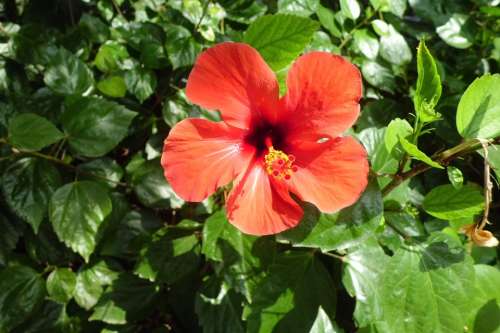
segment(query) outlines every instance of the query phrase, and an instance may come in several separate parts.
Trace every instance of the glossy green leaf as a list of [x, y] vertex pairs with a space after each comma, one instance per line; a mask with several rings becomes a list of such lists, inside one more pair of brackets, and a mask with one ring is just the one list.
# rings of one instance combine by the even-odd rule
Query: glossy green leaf
[[277, 15], [270, 15], [259, 18], [250, 25], [244, 36], [244, 42], [249, 44], [259, 51], [259, 52], [272, 69], [276, 71], [285, 67], [291, 63], [302, 51], [310, 41], [314, 33], [318, 28], [318, 23], [307, 18], [288, 15], [279, 14]]
[[111, 213], [112, 207], [111, 201], [106, 189], [101, 185], [95, 182], [87, 181], [80, 181], [67, 184], [57, 190], [52, 197], [49, 206], [49, 216], [53, 227], [59, 239], [76, 252], [80, 254], [87, 262], [95, 247], [100, 236], [100, 228], [105, 218]]
[[437, 69], [436, 64], [432, 55], [426, 46], [424, 40], [421, 40], [417, 51], [417, 64], [418, 76], [416, 89], [414, 97], [414, 101], [415, 109], [421, 122], [430, 122], [439, 119], [439, 115], [434, 110], [440, 98], [442, 89], [440, 76]]
[[469, 15], [455, 13], [449, 17], [447, 21], [442, 25], [436, 27], [436, 31], [439, 36], [443, 40], [449, 45], [456, 48], [463, 49], [467, 48], [472, 46], [472, 39], [469, 34], [465, 28], [466, 22], [469, 18]]
[[432, 167], [440, 169], [444, 169], [445, 168], [438, 163], [434, 161], [428, 156], [423, 152], [419, 150], [417, 146], [413, 144], [403, 137], [400, 137], [399, 141], [403, 149], [413, 158], [423, 162], [431, 166]]
[[91, 180], [103, 183], [111, 188], [115, 188], [123, 177], [124, 173], [122, 168], [116, 161], [106, 157], [98, 159], [95, 159], [85, 163], [80, 164], [78, 167], [82, 174], [82, 178]]
[[73, 297], [73, 293], [76, 285], [76, 276], [74, 272], [67, 268], [58, 268], [50, 273], [47, 279], [46, 284], [48, 294], [50, 298], [58, 302], [62, 303], [66, 303]]
[[89, 157], [96, 157], [104, 155], [110, 151], [127, 135], [129, 126], [132, 120], [137, 114], [116, 103], [95, 97], [83, 97], [70, 99], [66, 101], [66, 109], [61, 118], [64, 130], [67, 136], [70, 147], [80, 154]]
[[426, 212], [433, 216], [441, 219], [450, 220], [473, 216], [482, 212], [484, 205], [484, 199], [481, 190], [478, 186], [470, 185], [465, 185], [458, 189], [451, 185], [444, 185], [433, 188], [425, 197], [423, 203], [423, 207]]
[[92, 314], [88, 320], [95, 320], [102, 321], [109, 324], [125, 324], [129, 320], [134, 318], [141, 317], [148, 313], [151, 309], [153, 302], [156, 297], [155, 293], [159, 288], [147, 281], [136, 277], [130, 274], [122, 273], [114, 280], [111, 283], [106, 289], [96, 305]]
[[198, 268], [201, 260], [200, 255], [200, 248], [198, 240], [196, 236], [192, 234], [180, 233], [173, 230], [165, 229], [160, 229], [144, 247], [141, 251], [141, 254], [134, 272], [140, 277], [152, 281], [159, 281], [171, 284], [176, 282]]
[[111, 284], [117, 277], [118, 273], [114, 271], [107, 265], [105, 261], [100, 261], [92, 265], [84, 265], [78, 272], [76, 278], [76, 282], [74, 290], [74, 298], [77, 304], [84, 309], [89, 310], [96, 305], [103, 292], [103, 287]]
[[385, 146], [388, 152], [392, 155], [396, 157], [401, 157], [402, 149], [398, 147], [400, 138], [406, 138], [413, 133], [413, 129], [411, 125], [405, 119], [396, 118], [390, 122], [385, 132], [384, 140]]
[[317, 9], [319, 5], [320, 1], [318, 0], [278, 0], [277, 4], [279, 13], [293, 14], [295, 15], [307, 17], [314, 13]]
[[366, 58], [371, 59], [375, 59], [379, 52], [379, 42], [368, 30], [364, 29], [360, 29], [355, 31], [353, 35], [355, 45]]
[[394, 76], [388, 68], [383, 66], [377, 62], [369, 60], [363, 62], [361, 69], [364, 79], [370, 84], [382, 90], [387, 92], [394, 93], [396, 88], [396, 84]]
[[330, 9], [319, 4], [316, 13], [320, 22], [322, 26], [328, 30], [332, 36], [341, 37], [342, 35], [341, 27], [339, 22], [337, 22], [337, 17], [335, 13]]
[[323, 310], [321, 306], [320, 305], [317, 316], [310, 330], [309, 329], [309, 333], [334, 333], [341, 332], [341, 330], [336, 327], [336, 326], [328, 316], [326, 312]]
[[257, 287], [253, 302], [246, 308], [244, 314], [247, 320], [247, 332], [251, 333], [256, 332], [284, 331], [292, 333], [297, 332], [308, 332], [312, 327], [320, 307], [324, 310], [329, 317], [333, 319], [336, 304], [335, 287], [322, 263], [309, 252], [288, 252], [279, 256], [271, 267], [267, 276]]
[[381, 276], [387, 263], [389, 258], [375, 240], [371, 239], [356, 248], [343, 258], [345, 263], [342, 281], [350, 295], [356, 298], [356, 307], [354, 313], [357, 322], [360, 326], [364, 326], [374, 322], [381, 317], [382, 311], [380, 304], [381, 300], [381, 289], [380, 291]]
[[17, 243], [19, 239], [22, 234], [22, 228], [13, 221], [8, 218], [1, 213], [0, 214], [0, 230], [2, 230], [2, 233], [0, 233], [0, 265], [5, 265], [8, 259], [10, 252], [15, 248]]
[[387, 128], [382, 128], [378, 129], [373, 127], [361, 131], [358, 135], [359, 140], [361, 141], [367, 151], [371, 164], [372, 169], [376, 172], [385, 173], [393, 173], [397, 171], [399, 161], [392, 157], [386, 148], [385, 139]]
[[223, 281], [222, 285], [216, 278], [212, 278], [204, 282], [204, 283], [196, 299], [196, 312], [199, 318], [200, 323], [205, 333], [241, 333], [245, 332], [244, 324], [240, 321], [242, 309], [242, 297], [232, 290], [228, 289], [227, 285]]
[[457, 168], [452, 166], [448, 166], [447, 168], [448, 180], [449, 178], [451, 184], [457, 189], [459, 189], [463, 184], [464, 179], [461, 170]]
[[8, 130], [9, 134], [9, 142], [16, 147], [24, 150], [35, 151], [39, 150], [58, 141], [63, 138], [63, 134], [49, 121], [42, 117], [32, 113], [24, 113], [15, 116], [10, 121]]
[[10, 166], [3, 175], [1, 179], [1, 187], [3, 195], [7, 204], [17, 215], [30, 224], [34, 231], [37, 232], [40, 224], [47, 215], [47, 209], [49, 201], [52, 195], [62, 183], [59, 172], [55, 166], [49, 162], [45, 160], [34, 158], [24, 158], [19, 160]]
[[126, 85], [129, 92], [136, 96], [137, 99], [142, 103], [153, 94], [155, 90], [157, 85], [157, 81], [156, 76], [154, 72], [140, 68], [135, 68], [125, 72], [124, 76]]
[[403, 36], [391, 25], [388, 25], [388, 31], [380, 37], [380, 53], [381, 57], [390, 63], [397, 65], [404, 65], [410, 63], [412, 59], [412, 52]]
[[500, 74], [487, 74], [477, 79], [470, 85], [462, 96], [458, 105], [456, 123], [457, 128], [460, 135], [466, 138], [479, 138], [486, 139], [495, 138], [500, 135], [500, 96], [497, 92], [500, 85]]
[[340, 0], [340, 6], [341, 12], [344, 16], [353, 20], [355, 20], [360, 16], [361, 10], [360, 6], [357, 0]]
[[279, 234], [279, 239], [290, 241], [294, 246], [303, 247], [316, 247], [324, 251], [336, 250], [349, 248], [362, 243], [373, 236], [382, 219], [383, 209], [382, 197], [378, 185], [372, 181], [355, 204], [342, 210], [336, 214], [321, 214], [319, 218], [312, 212], [306, 210], [305, 217], [298, 226], [283, 233]]
[[126, 93], [127, 89], [124, 78], [118, 75], [115, 75], [104, 78], [97, 83], [97, 87], [99, 91], [108, 96], [113, 97], [124, 97]]
[[462, 248], [443, 240], [439, 240], [428, 244], [429, 245], [399, 249], [386, 265], [380, 281], [380, 306], [383, 312], [381, 319], [376, 324], [379, 331], [388, 333], [403, 332], [413, 333], [420, 332], [462, 332], [474, 307], [474, 270], [470, 258], [466, 257]]
[[92, 88], [94, 81], [92, 73], [85, 63], [68, 51], [64, 49], [59, 49], [57, 53], [51, 58], [49, 65], [44, 75], [44, 82], [50, 89], [59, 94], [64, 95], [81, 95], [87, 92]]
[[0, 270], [0, 331], [9, 332], [15, 327], [24, 322], [26, 318], [35, 313], [42, 303], [45, 296], [45, 282], [37, 272], [31, 268], [26, 266], [14, 266]]
[[193, 38], [190, 31], [182, 26], [178, 25], [170, 25], [166, 27], [166, 42], [165, 47], [168, 53], [168, 57], [173, 66], [174, 69], [187, 66], [193, 65], [198, 55], [202, 50], [202, 46]]
[[116, 42], [110, 41], [100, 46], [95, 58], [94, 63], [99, 70], [105, 73], [113, 72], [118, 70], [122, 68], [124, 62], [129, 56], [127, 49], [122, 45]]

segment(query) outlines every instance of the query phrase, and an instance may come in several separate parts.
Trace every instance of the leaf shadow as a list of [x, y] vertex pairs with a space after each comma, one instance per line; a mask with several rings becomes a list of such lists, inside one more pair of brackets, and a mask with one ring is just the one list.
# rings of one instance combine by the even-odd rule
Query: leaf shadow
[[479, 310], [474, 321], [474, 333], [492, 333], [496, 332], [500, 327], [500, 307], [495, 299], [492, 299], [482, 306]]
[[425, 272], [432, 270], [441, 268], [445, 268], [457, 263], [462, 262], [465, 258], [465, 253], [463, 248], [459, 247], [454, 247], [450, 248], [448, 244], [443, 241], [435, 242], [430, 244], [422, 250], [422, 254], [420, 260], [419, 267], [420, 271]]

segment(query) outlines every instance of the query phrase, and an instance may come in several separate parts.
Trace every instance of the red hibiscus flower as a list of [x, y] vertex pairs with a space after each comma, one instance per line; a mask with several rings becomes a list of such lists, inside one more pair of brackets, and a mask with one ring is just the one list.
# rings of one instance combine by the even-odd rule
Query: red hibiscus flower
[[255, 49], [243, 43], [221, 43], [207, 50], [200, 55], [188, 79], [186, 93], [189, 100], [203, 108], [219, 110], [222, 122], [214, 122], [203, 119], [185, 119], [173, 127], [165, 141], [161, 162], [167, 179], [176, 193], [186, 201], [202, 201], [222, 186], [234, 181], [226, 206], [229, 221], [243, 232], [256, 235], [274, 234], [296, 226], [302, 218], [303, 210], [290, 193], [300, 200], [310, 202], [324, 212], [334, 212], [355, 202], [367, 185], [368, 164], [365, 150], [355, 139], [341, 134], [353, 125], [359, 114], [362, 83], [358, 69], [342, 57], [323, 52], [312, 52], [299, 57], [289, 70], [286, 95], [280, 98], [278, 85], [275, 75]]

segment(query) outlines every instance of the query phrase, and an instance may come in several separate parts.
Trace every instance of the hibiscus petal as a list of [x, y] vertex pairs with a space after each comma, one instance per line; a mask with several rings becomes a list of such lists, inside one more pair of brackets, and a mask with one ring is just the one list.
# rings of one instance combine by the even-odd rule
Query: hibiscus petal
[[239, 177], [227, 201], [227, 209], [229, 221], [244, 233], [255, 235], [262, 235], [275, 234], [295, 226], [300, 222], [303, 214], [303, 210], [291, 197], [285, 184], [276, 181], [271, 178], [264, 169], [261, 163], [256, 162], [247, 172]]
[[298, 168], [289, 181], [291, 191], [297, 194], [302, 200], [312, 203], [323, 212], [334, 212], [351, 205], [357, 200], [367, 185], [369, 169], [366, 152], [362, 146], [353, 137], [343, 137], [321, 144], [316, 144], [316, 148], [303, 149], [299, 148], [292, 151], [296, 158], [295, 164]]
[[247, 168], [255, 153], [255, 149], [242, 141], [245, 131], [231, 127], [223, 122], [214, 122], [203, 119], [185, 119], [173, 127], [165, 141], [161, 161], [165, 176], [176, 193], [185, 200], [199, 202], [215, 192], [218, 187], [226, 185], [235, 178], [237, 174]]
[[190, 101], [206, 109], [216, 109], [220, 111], [224, 121], [233, 126], [241, 128], [249, 128], [253, 117], [258, 117], [266, 113], [274, 113], [279, 99], [279, 87], [274, 73], [268, 66], [257, 51], [247, 44], [226, 42], [210, 48], [202, 53], [198, 58], [187, 82], [186, 95]]
[[285, 126], [290, 134], [289, 141], [300, 137], [318, 139], [322, 137], [334, 138], [352, 126], [358, 117], [360, 108], [359, 101], [362, 95], [362, 81], [360, 72], [355, 66], [342, 57], [325, 52], [311, 52], [298, 58], [292, 66], [288, 74], [287, 81], [288, 90], [282, 101], [286, 110]]

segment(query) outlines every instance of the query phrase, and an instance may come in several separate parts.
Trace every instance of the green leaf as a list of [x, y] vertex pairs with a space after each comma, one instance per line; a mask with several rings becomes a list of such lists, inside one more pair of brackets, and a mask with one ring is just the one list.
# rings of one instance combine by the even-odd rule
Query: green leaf
[[400, 137], [400, 143], [405, 151], [413, 158], [421, 161], [435, 168], [443, 169], [445, 168], [438, 163], [434, 161], [424, 153], [423, 152], [419, 150], [417, 146], [411, 143], [406, 139], [402, 137]]
[[411, 50], [403, 36], [391, 25], [388, 25], [388, 31], [380, 37], [380, 53], [381, 57], [390, 63], [400, 66], [410, 63], [412, 59], [412, 55]]
[[95, 247], [100, 235], [99, 232], [104, 219], [111, 213], [112, 207], [111, 201], [106, 189], [98, 183], [87, 181], [80, 181], [67, 184], [57, 190], [52, 197], [49, 206], [49, 217], [55, 231], [59, 239], [76, 252], [80, 254], [87, 262]]
[[264, 16], [254, 21], [249, 27], [245, 33], [243, 41], [254, 47], [262, 56], [272, 69], [276, 71], [284, 68], [292, 62], [303, 50], [311, 40], [314, 33], [318, 28], [317, 22], [307, 18], [289, 15], [278, 14]]
[[340, 24], [337, 21], [337, 15], [330, 9], [319, 4], [316, 13], [321, 24], [325, 28], [329, 31], [332, 36], [340, 38], [342, 35]]
[[198, 55], [202, 50], [202, 46], [193, 38], [190, 31], [182, 26], [178, 25], [168, 25], [165, 30], [166, 34], [166, 42], [165, 47], [168, 53], [168, 57], [173, 66], [174, 69], [187, 66], [193, 65]]
[[406, 138], [413, 133], [413, 129], [411, 125], [404, 119], [396, 118], [390, 122], [385, 132], [384, 140], [385, 146], [388, 152], [396, 158], [401, 158], [402, 154], [401, 148], [397, 147], [399, 143], [400, 138]]
[[310, 330], [309, 329], [309, 333], [334, 333], [341, 332], [332, 321], [322, 307], [320, 306], [318, 310], [318, 313], [316, 318]]
[[44, 82], [50, 89], [59, 94], [64, 95], [81, 95], [87, 92], [92, 88], [94, 81], [92, 73], [85, 63], [83, 62], [76, 56], [66, 50], [61, 48], [51, 59], [44, 76]]
[[393, 94], [396, 88], [396, 84], [394, 76], [392, 72], [388, 68], [383, 66], [377, 62], [369, 60], [362, 62], [361, 69], [363, 76], [368, 83], [382, 90]]
[[461, 98], [458, 106], [456, 124], [458, 131], [462, 137], [469, 138], [479, 138], [486, 139], [495, 138], [500, 135], [500, 94], [498, 94], [498, 88], [500, 85], [500, 74], [486, 75], [476, 79], [466, 90]]
[[105, 291], [94, 308], [93, 312], [89, 319], [91, 321], [98, 320], [110, 324], [125, 324], [130, 320], [137, 318], [141, 318], [146, 315], [150, 311], [159, 288], [145, 280], [140, 279], [131, 274], [121, 273], [111, 284]]
[[134, 95], [142, 103], [153, 94], [155, 90], [157, 85], [157, 81], [155, 73], [152, 71], [140, 68], [133, 68], [135, 69], [127, 70], [124, 75], [125, 81], [128, 91]]
[[109, 28], [100, 18], [84, 13], [80, 19], [79, 26], [83, 32], [86, 37], [93, 42], [98, 43], [103, 43], [109, 36]]
[[[500, 146], [498, 145], [489, 145], [488, 148], [488, 162], [494, 171], [496, 175], [497, 181], [499, 181], [500, 183]], [[484, 153], [480, 151], [480, 153], [483, 157], [484, 159]]]
[[0, 233], [0, 265], [5, 265], [9, 256], [10, 252], [15, 248], [17, 243], [19, 239], [22, 234], [22, 229], [12, 221], [0, 213], [0, 230], [2, 230], [2, 233]]
[[67, 303], [73, 297], [73, 293], [75, 289], [76, 283], [76, 276], [74, 272], [67, 268], [56, 268], [48, 277], [46, 283], [48, 293], [51, 299], [61, 303]]
[[361, 10], [359, 4], [356, 0], [340, 0], [340, 7], [342, 15], [353, 20], [355, 20], [360, 16]]
[[40, 225], [46, 215], [49, 200], [53, 193], [61, 184], [61, 178], [58, 170], [49, 162], [45, 160], [34, 158], [23, 158], [10, 165], [2, 177], [1, 187], [5, 200], [8, 205], [16, 214], [31, 225], [36, 234]]
[[456, 14], [451, 15], [448, 20], [442, 25], [436, 27], [436, 31], [440, 38], [446, 42], [450, 46], [461, 49], [465, 49], [473, 45], [473, 40], [470, 35], [466, 28], [466, 22], [469, 18], [469, 15], [454, 13]]
[[168, 183], [165, 178], [163, 169], [162, 169], [159, 158], [143, 162], [140, 166], [131, 173], [131, 183], [135, 193], [141, 203], [148, 207], [161, 208], [170, 206], [172, 208], [180, 208], [185, 202], [177, 196]]
[[376, 229], [379, 225], [383, 216], [383, 205], [382, 196], [379, 188], [376, 182], [372, 181], [355, 204], [344, 209], [336, 214], [322, 214], [319, 218], [307, 208], [305, 212], [305, 217], [298, 226], [278, 235], [278, 239], [290, 241], [294, 246], [319, 248], [323, 251], [329, 251], [349, 248], [357, 245], [372, 237]]
[[118, 273], [114, 271], [107, 265], [105, 261], [99, 261], [91, 266], [85, 265], [81, 268], [77, 274], [75, 287], [74, 290], [74, 298], [77, 304], [84, 309], [89, 310], [96, 305], [103, 292], [103, 286], [110, 285], [117, 277]]
[[464, 179], [461, 170], [457, 168], [452, 166], [448, 166], [447, 169], [448, 178], [453, 186], [457, 189], [461, 188], [463, 184]]
[[355, 31], [353, 35], [355, 45], [364, 56], [369, 59], [375, 59], [379, 52], [379, 41], [366, 29], [361, 29]]
[[498, 287], [500, 284], [500, 270], [495, 267], [484, 265], [475, 265], [476, 281], [476, 285], [478, 289], [478, 294], [480, 307], [474, 320], [474, 327], [473, 332], [476, 333], [486, 332], [497, 333], [500, 331], [500, 290]]
[[123, 178], [124, 172], [122, 168], [116, 161], [111, 159], [107, 157], [104, 157], [99, 159], [95, 159], [89, 162], [83, 163], [78, 165], [78, 170], [82, 171], [82, 178], [100, 182], [111, 188], [115, 188], [118, 184], [118, 182]]
[[291, 14], [301, 16], [307, 17], [313, 14], [317, 10], [320, 0], [278, 0], [278, 12], [281, 13]]
[[230, 282], [233, 288], [245, 296], [249, 302], [252, 301], [252, 292], [261, 277], [259, 273], [264, 270], [274, 257], [275, 251], [275, 245], [273, 241], [267, 238], [260, 238], [253, 236], [244, 234], [228, 222], [224, 211], [218, 211], [206, 220], [203, 230], [203, 235], [202, 252], [207, 258], [221, 263], [221, 267], [224, 271], [226, 281]]
[[163, 228], [154, 234], [150, 242], [147, 243], [141, 251], [141, 255], [136, 265], [135, 272], [139, 277], [153, 281], [159, 281], [172, 284], [182, 279], [188, 274], [197, 269], [201, 260], [199, 242], [196, 236], [192, 233], [180, 232]]
[[390, 33], [390, 25], [385, 22], [381, 20], [376, 19], [371, 22], [371, 25], [374, 31], [380, 36], [388, 36]]
[[334, 318], [336, 301], [334, 284], [322, 263], [309, 252], [297, 252], [282, 253], [270, 268], [269, 273], [257, 287], [253, 302], [245, 308], [244, 315], [247, 320], [247, 333], [262, 332], [308, 332], [312, 327], [320, 307], [324, 309], [329, 318]]
[[362, 131], [357, 135], [367, 151], [373, 171], [383, 173], [395, 173], [397, 170], [399, 162], [387, 151], [385, 143], [386, 132], [387, 128], [382, 128], [378, 129], [373, 126]]
[[446, 220], [451, 220], [474, 216], [475, 215], [481, 213], [484, 207], [484, 199], [481, 190], [478, 186], [470, 185], [465, 185], [457, 189], [450, 184], [434, 187], [425, 197], [423, 203], [423, 208], [426, 212], [435, 217]]
[[375, 240], [371, 239], [356, 248], [343, 258], [345, 263], [342, 280], [343, 284], [351, 296], [356, 297], [356, 304], [354, 316], [359, 326], [364, 326], [374, 322], [382, 316], [381, 299], [381, 288], [380, 290], [381, 276], [389, 258]]
[[105, 73], [108, 73], [116, 71], [122, 68], [123, 63], [129, 56], [127, 49], [122, 45], [113, 41], [109, 41], [104, 44], [100, 46], [95, 58], [94, 63], [99, 70]]
[[[433, 57], [426, 46], [424, 40], [421, 40], [417, 50], [417, 64], [418, 76], [414, 100], [415, 109], [419, 118], [423, 122], [430, 122], [439, 119], [440, 117], [434, 110], [440, 98], [442, 89], [441, 80]], [[425, 112], [429, 110], [432, 112]]]
[[451, 332], [462, 332], [475, 305], [473, 301], [474, 297], [474, 271], [470, 257], [465, 257], [464, 249], [447, 241], [437, 240], [425, 246], [416, 246], [408, 248], [400, 248], [390, 259], [385, 267], [380, 283], [380, 302], [383, 314], [377, 324], [378, 331], [390, 333], [395, 332], [419, 333], [434, 332], [438, 333]]
[[197, 296], [195, 308], [197, 314], [204, 333], [241, 333], [245, 332], [244, 326], [241, 320], [242, 304], [243, 300], [242, 297], [232, 290], [228, 289], [227, 285], [223, 282], [221, 283], [216, 279], [212, 277], [203, 283], [202, 288]]
[[118, 75], [113, 75], [105, 78], [101, 80], [97, 83], [97, 88], [103, 93], [108, 96], [113, 97], [124, 97], [126, 93], [127, 89], [124, 78]]
[[65, 305], [51, 301], [45, 301], [39, 310], [37, 310], [36, 315], [25, 321], [15, 329], [11, 333], [29, 333], [52, 332], [74, 332], [78, 330], [79, 326], [79, 322], [67, 316]]
[[26, 266], [14, 266], [0, 270], [0, 331], [4, 332], [8, 332], [28, 319], [26, 318], [35, 313], [43, 301], [45, 294], [45, 282], [37, 272]]
[[16, 147], [24, 150], [35, 151], [39, 150], [58, 141], [63, 138], [63, 134], [50, 122], [46, 119], [33, 113], [22, 113], [24, 114], [19, 114], [12, 118], [9, 123], [9, 142]]
[[129, 126], [133, 119], [137, 114], [116, 103], [94, 97], [81, 97], [79, 98], [72, 98], [66, 101], [66, 109], [61, 118], [62, 125], [67, 136], [70, 147], [79, 154], [90, 157], [96, 157], [104, 155], [110, 151], [127, 135]]

